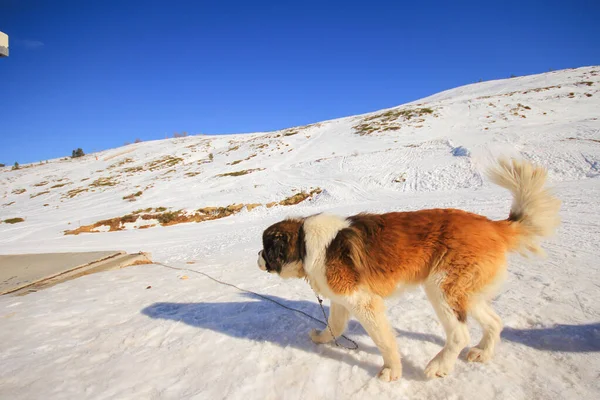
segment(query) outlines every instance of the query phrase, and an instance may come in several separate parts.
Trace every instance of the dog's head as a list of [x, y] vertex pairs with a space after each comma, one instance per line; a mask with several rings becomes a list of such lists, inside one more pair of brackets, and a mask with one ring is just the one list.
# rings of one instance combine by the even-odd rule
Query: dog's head
[[267, 228], [263, 233], [263, 248], [258, 254], [258, 265], [260, 269], [272, 273], [276, 273], [283, 278], [300, 278], [305, 276], [304, 271], [303, 262], [306, 252], [302, 219], [287, 219], [274, 224]]

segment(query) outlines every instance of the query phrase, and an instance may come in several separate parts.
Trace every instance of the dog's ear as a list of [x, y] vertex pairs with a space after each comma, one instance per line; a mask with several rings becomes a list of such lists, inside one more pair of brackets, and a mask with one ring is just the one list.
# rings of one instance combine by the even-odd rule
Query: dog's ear
[[269, 238], [269, 244], [266, 249], [266, 254], [269, 264], [279, 272], [285, 263], [287, 259], [287, 251], [290, 239], [290, 235], [282, 232], [278, 232], [278, 233]]

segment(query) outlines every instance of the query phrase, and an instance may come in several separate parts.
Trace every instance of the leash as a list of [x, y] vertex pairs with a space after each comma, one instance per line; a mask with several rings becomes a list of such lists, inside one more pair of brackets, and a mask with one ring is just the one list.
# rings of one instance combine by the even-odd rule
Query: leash
[[[330, 325], [326, 324], [329, 331], [330, 332], [336, 346], [339, 347], [349, 350], [354, 350], [358, 349], [358, 344], [353, 340], [343, 335], [340, 336], [342, 337], [353, 344], [353, 347], [349, 347], [339, 344], [335, 335], [334, 335]], [[327, 320], [327, 318], [323, 305], [322, 306], [323, 301], [315, 291], [315, 294], [318, 301], [324, 316], [325, 320]], [[319, 322], [323, 323], [324, 322], [319, 320]]]
[[[243, 289], [235, 285], [217, 279], [203, 272], [186, 268], [173, 267], [159, 262], [153, 262], [153, 264], [159, 265], [169, 269], [181, 271], [186, 271], [202, 275], [219, 284], [228, 286], [236, 289], [242, 292], [245, 292], [276, 304], [287, 310], [299, 313], [309, 318], [326, 326], [329, 330], [333, 338], [335, 345], [338, 347], [350, 350], [354, 350], [358, 349], [358, 344], [353, 340], [344, 335], [340, 336], [353, 344], [353, 347], [349, 347], [339, 344], [329, 325], [321, 320], [301, 310], [290, 307], [266, 296], [260, 294], [246, 289]], [[327, 321], [327, 317], [324, 308], [322, 304], [323, 300], [315, 293], [318, 301], [326, 321]]]

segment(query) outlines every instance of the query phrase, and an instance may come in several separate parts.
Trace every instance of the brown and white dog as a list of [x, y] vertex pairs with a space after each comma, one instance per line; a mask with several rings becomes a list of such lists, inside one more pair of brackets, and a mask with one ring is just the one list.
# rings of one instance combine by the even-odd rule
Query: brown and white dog
[[378, 347], [383, 357], [383, 366], [378, 378], [390, 382], [401, 377], [401, 362], [394, 334], [386, 317], [383, 299], [407, 285], [422, 284], [446, 333], [446, 342], [442, 350], [430, 361], [425, 370], [426, 377], [445, 376], [451, 371], [461, 350], [469, 344], [470, 338], [466, 323], [468, 313], [482, 326], [483, 338], [466, 356], [469, 361], [486, 362], [493, 356], [502, 328], [502, 321], [488, 304], [505, 278], [506, 254], [510, 251], [544, 253], [539, 246], [539, 238], [552, 234], [560, 222], [558, 214], [561, 203], [544, 188], [547, 172], [526, 162], [500, 160], [498, 165], [490, 170], [488, 175], [493, 182], [511, 191], [514, 198], [508, 219], [493, 221], [479, 215], [455, 209], [437, 209], [379, 214], [360, 214], [345, 218], [333, 215], [319, 214], [304, 218], [286, 219], [267, 228], [263, 234], [263, 250], [259, 251], [258, 264], [261, 269], [285, 278], [305, 278], [316, 292], [331, 300], [329, 329], [310, 331], [310, 337], [316, 343], [325, 343], [342, 334], [351, 314], [358, 320]]

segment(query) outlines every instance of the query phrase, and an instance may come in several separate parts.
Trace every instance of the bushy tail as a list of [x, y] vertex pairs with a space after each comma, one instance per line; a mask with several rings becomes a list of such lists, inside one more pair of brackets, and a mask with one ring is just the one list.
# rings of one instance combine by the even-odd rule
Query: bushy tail
[[544, 186], [547, 175], [546, 169], [535, 166], [525, 161], [500, 159], [496, 167], [491, 168], [488, 172], [489, 179], [496, 184], [509, 190], [514, 195], [508, 221], [516, 224], [518, 239], [516, 245], [516, 250], [524, 254], [527, 250], [543, 256], [544, 252], [539, 245], [540, 238], [552, 235], [560, 223], [559, 212], [561, 201], [553, 196]]

